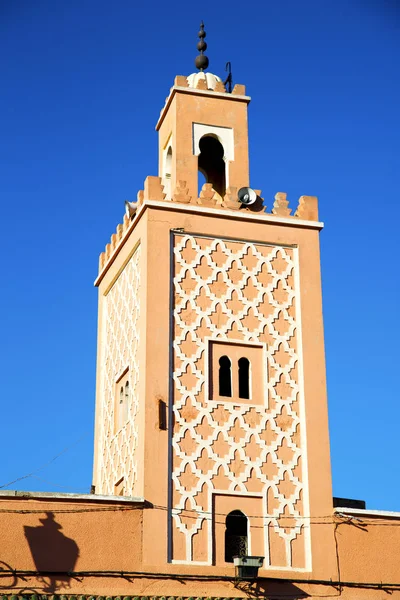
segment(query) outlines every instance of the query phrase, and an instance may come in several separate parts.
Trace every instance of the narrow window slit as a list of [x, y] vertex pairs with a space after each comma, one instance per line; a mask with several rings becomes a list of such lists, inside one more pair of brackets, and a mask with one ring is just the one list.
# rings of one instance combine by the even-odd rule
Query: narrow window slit
[[239, 397], [243, 399], [250, 399], [250, 362], [247, 358], [243, 357], [238, 360], [238, 368], [239, 390]]
[[232, 397], [232, 383], [231, 366], [231, 362], [228, 356], [222, 356], [219, 360], [219, 396]]
[[167, 406], [165, 401], [159, 398], [158, 402], [159, 424], [159, 429], [162, 430], [167, 430]]

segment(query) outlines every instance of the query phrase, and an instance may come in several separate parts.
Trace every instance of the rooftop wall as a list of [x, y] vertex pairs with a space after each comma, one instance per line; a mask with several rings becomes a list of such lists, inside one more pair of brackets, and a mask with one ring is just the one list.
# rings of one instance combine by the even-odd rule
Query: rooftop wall
[[398, 551], [400, 547], [400, 513], [357, 511], [341, 512], [339, 508], [328, 520], [335, 528], [337, 543], [337, 579], [293, 578], [283, 571], [278, 577], [260, 578], [254, 582], [237, 581], [233, 569], [168, 564], [142, 568], [142, 522], [143, 510], [158, 510], [147, 506], [139, 499], [101, 499], [89, 496], [20, 494], [16, 497], [4, 491], [0, 497], [0, 535], [1, 543], [0, 588], [4, 600], [9, 600], [6, 594], [17, 595], [26, 600], [33, 594], [33, 600], [38, 600], [38, 595], [64, 598], [79, 595], [81, 600], [88, 600], [94, 596], [113, 596], [153, 598], [190, 598], [289, 597], [296, 598], [339, 597], [343, 599], [369, 599], [400, 598], [400, 578], [398, 564]]

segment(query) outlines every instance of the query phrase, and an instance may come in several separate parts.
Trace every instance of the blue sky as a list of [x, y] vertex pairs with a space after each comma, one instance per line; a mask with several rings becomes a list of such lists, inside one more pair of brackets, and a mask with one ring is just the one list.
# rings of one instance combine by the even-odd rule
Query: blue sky
[[400, 206], [400, 77], [400, 14], [395, 1], [296, 0], [196, 3], [186, 1], [137, 3], [130, 0], [71, 0], [62, 3], [49, 0], [2, 0], [0, 7], [0, 128], [0, 180], [2, 247], [0, 386], [3, 442], [0, 487], [38, 469], [66, 448], [64, 453], [33, 476], [14, 483], [8, 489], [88, 492], [90, 488], [94, 407], [97, 293], [93, 286], [99, 255], [123, 214], [123, 200], [134, 200], [147, 174], [157, 174], [157, 139], [154, 127], [175, 75], [192, 73], [199, 20], [205, 19], [211, 71], [223, 76], [226, 61], [231, 60], [235, 82], [244, 83], [252, 99], [249, 111], [251, 186], [261, 190], [269, 209], [277, 191], [286, 191], [293, 207], [301, 194], [318, 195], [321, 218], [327, 226], [321, 235], [325, 332], [334, 495], [365, 499], [371, 509], [400, 510], [399, 455], [399, 300], [398, 233]]

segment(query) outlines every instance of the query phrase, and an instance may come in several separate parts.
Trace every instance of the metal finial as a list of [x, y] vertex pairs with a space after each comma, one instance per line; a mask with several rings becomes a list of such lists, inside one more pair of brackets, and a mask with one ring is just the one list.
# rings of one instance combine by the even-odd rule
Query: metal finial
[[199, 41], [197, 44], [197, 48], [200, 53], [195, 59], [195, 65], [198, 70], [203, 71], [207, 68], [209, 64], [209, 60], [207, 56], [203, 54], [207, 48], [207, 44], [204, 40], [206, 33], [204, 29], [204, 25], [203, 21], [201, 21], [199, 34], [198, 32]]
[[225, 69], [228, 73], [227, 77], [223, 83], [228, 93], [232, 93], [232, 75], [231, 62], [227, 61]]

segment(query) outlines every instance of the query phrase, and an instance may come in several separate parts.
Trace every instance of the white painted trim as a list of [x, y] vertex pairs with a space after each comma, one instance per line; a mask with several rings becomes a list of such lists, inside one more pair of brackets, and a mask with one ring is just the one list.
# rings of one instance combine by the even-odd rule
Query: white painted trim
[[341, 507], [334, 507], [334, 513], [337, 514], [353, 515], [362, 516], [366, 517], [368, 515], [379, 518], [385, 518], [400, 519], [400, 512], [394, 511], [371, 510], [367, 509], [360, 509]]
[[296, 248], [299, 246], [296, 244], [288, 244], [265, 241], [256, 240], [252, 239], [249, 242], [249, 239], [234, 237], [212, 234], [207, 234], [195, 232], [185, 232], [178, 228], [179, 229], [171, 229], [172, 233], [177, 234], [183, 234], [190, 235], [196, 238], [210, 239], [221, 240], [225, 242], [242, 242], [246, 244], [252, 244], [259, 245], [267, 247], [274, 247], [278, 245], [281, 248]]
[[193, 153], [196, 157], [200, 155], [200, 150], [199, 143], [202, 137], [212, 134], [216, 137], [223, 147], [224, 151], [224, 160], [234, 161], [234, 130], [231, 128], [212, 125], [207, 125], [199, 123], [192, 123], [193, 130], [192, 135], [193, 149]]
[[144, 503], [145, 499], [141, 497], [120, 496], [96, 494], [58, 493], [60, 492], [35, 492], [8, 490], [0, 490], [0, 497], [28, 498], [33, 499], [37, 498], [42, 499], [58, 499], [83, 500], [89, 502], [104, 501], [122, 503]]
[[[304, 513], [303, 517], [307, 518], [310, 514], [309, 487], [308, 464], [307, 425], [307, 417], [305, 393], [304, 374], [303, 342], [302, 333], [302, 315], [301, 300], [300, 271], [299, 248], [293, 249], [293, 262], [295, 263], [294, 276], [294, 281], [296, 308], [297, 336], [298, 374], [299, 398], [299, 417], [302, 430], [301, 439], [301, 448], [303, 455], [302, 465], [303, 475], [303, 501]], [[311, 527], [304, 527], [305, 557], [305, 571], [312, 571], [311, 531]]]
[[298, 219], [297, 217], [282, 217], [264, 213], [254, 213], [243, 210], [238, 211], [226, 209], [211, 208], [174, 202], [146, 200], [143, 205], [144, 206], [164, 208], [168, 210], [179, 210], [187, 212], [204, 213], [215, 216], [220, 216], [237, 219], [257, 221], [261, 221], [272, 224], [279, 225], [288, 225], [298, 227], [303, 227], [321, 230], [324, 226], [323, 222]]
[[[256, 408], [262, 406], [267, 410], [269, 406], [268, 379], [268, 363], [267, 344], [263, 342], [256, 342], [250, 341], [244, 342], [240, 340], [215, 338], [210, 336], [204, 336], [205, 348], [205, 371], [206, 379], [204, 392], [207, 403], [213, 402], [217, 403], [230, 402], [235, 405], [243, 408], [248, 407], [252, 407]], [[210, 372], [209, 366], [210, 364], [210, 345], [214, 343], [218, 344], [247, 347], [258, 348], [262, 350], [263, 357], [262, 361], [263, 387], [264, 398], [262, 403], [257, 403], [251, 402], [252, 398], [247, 402], [242, 402], [232, 398], [228, 398], [224, 400], [217, 398], [210, 398], [210, 387], [209, 383], [213, 372], [212, 367]], [[233, 390], [232, 371], [231, 372], [232, 391]], [[250, 391], [252, 392], [252, 386], [250, 380]], [[251, 360], [250, 367], [251, 369]]]

